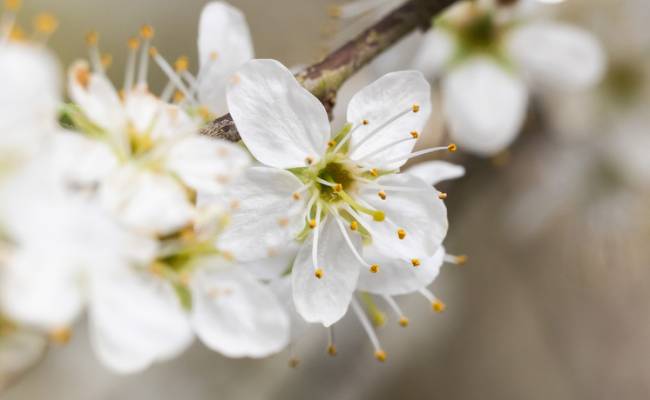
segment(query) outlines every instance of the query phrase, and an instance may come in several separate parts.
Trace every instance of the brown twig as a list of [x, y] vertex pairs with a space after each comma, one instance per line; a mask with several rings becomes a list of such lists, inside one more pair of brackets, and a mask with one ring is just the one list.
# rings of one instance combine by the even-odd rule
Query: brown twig
[[[418, 28], [428, 28], [433, 17], [457, 0], [410, 0], [390, 13], [356, 37], [328, 55], [324, 59], [296, 74], [296, 78], [312, 93], [321, 101], [329, 113], [334, 108], [337, 92], [344, 82], [356, 72], [394, 44], [411, 32]], [[240, 136], [230, 114], [226, 114], [207, 125], [201, 133], [208, 136], [225, 139], [231, 141], [238, 141]]]

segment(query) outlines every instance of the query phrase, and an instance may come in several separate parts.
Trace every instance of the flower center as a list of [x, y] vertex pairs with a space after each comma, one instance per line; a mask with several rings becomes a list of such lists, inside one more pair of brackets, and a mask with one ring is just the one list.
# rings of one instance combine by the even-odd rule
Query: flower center
[[[336, 161], [330, 161], [323, 168], [318, 171], [317, 176], [319, 178], [316, 183], [316, 186], [319, 191], [321, 199], [327, 202], [334, 202], [340, 200], [341, 198], [339, 194], [342, 191], [348, 191], [354, 184], [355, 180], [353, 172], [343, 163]], [[321, 181], [326, 181], [334, 184], [334, 186], [326, 185]]]

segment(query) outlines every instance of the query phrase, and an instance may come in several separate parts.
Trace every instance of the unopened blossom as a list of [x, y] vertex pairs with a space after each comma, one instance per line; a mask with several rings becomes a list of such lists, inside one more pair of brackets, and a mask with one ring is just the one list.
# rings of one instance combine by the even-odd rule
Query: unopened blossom
[[[345, 314], [362, 268], [381, 273], [381, 263], [384, 259], [404, 259], [414, 264], [438, 251], [447, 229], [446, 210], [436, 191], [419, 178], [398, 173], [399, 168], [411, 157], [448, 148], [444, 147], [411, 152], [431, 109], [429, 85], [417, 71], [407, 71], [388, 74], [359, 92], [348, 105], [348, 124], [339, 134], [331, 134], [326, 111], [320, 102], [297, 82], [289, 70], [275, 60], [253, 60], [243, 66], [233, 78], [228, 91], [228, 104], [243, 141], [256, 159], [266, 166], [250, 168], [232, 189], [233, 216], [230, 225], [218, 243], [219, 248], [229, 252], [238, 260], [254, 260], [276, 254], [289, 242], [297, 240], [301, 245], [292, 269], [293, 297], [298, 311], [308, 322], [319, 322], [329, 326]], [[371, 249], [379, 255], [381, 262], [370, 262], [363, 253]]]
[[430, 77], [440, 79], [444, 111], [453, 137], [463, 148], [481, 155], [491, 155], [504, 149], [514, 140], [521, 129], [525, 118], [530, 88], [565, 90], [583, 89], [598, 82], [604, 70], [605, 56], [597, 40], [589, 33], [577, 27], [556, 21], [532, 19], [529, 13], [519, 12], [526, 4], [501, 5], [493, 1], [464, 1], [454, 6], [434, 22], [433, 28], [426, 34], [415, 62], [416, 67]]

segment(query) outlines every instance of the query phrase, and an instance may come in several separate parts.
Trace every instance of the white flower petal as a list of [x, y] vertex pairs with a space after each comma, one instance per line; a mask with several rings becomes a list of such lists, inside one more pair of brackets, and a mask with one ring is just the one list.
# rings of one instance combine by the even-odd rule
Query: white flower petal
[[451, 59], [456, 48], [455, 40], [446, 30], [439, 28], [432, 28], [424, 34], [422, 42], [413, 62], [413, 67], [421, 72], [429, 79], [433, 79], [439, 76], [443, 71]]
[[244, 63], [253, 58], [254, 54], [251, 36], [243, 12], [224, 2], [211, 2], [206, 5], [202, 12], [199, 25], [198, 46], [200, 65], [198, 94], [200, 102], [205, 105], [216, 115], [221, 115], [227, 113], [226, 100], [226, 87], [230, 76]]
[[247, 271], [254, 276], [260, 279], [272, 280], [277, 279], [289, 270], [292, 266], [300, 246], [296, 241], [291, 241], [284, 246], [279, 248], [277, 254], [273, 254], [267, 257], [258, 260], [240, 263], [241, 268]]
[[[331, 218], [322, 225], [319, 238], [317, 257], [318, 267], [323, 270], [323, 275], [320, 279], [315, 276], [315, 271], [312, 260], [312, 248], [313, 234], [304, 242], [299, 252], [293, 267], [292, 274], [293, 297], [296, 309], [301, 316], [308, 322], [321, 323], [325, 326], [330, 326], [344, 316], [347, 310], [358, 280], [360, 265], [346, 242], [335, 221]], [[361, 247], [361, 240], [359, 235], [350, 233], [351, 239], [358, 252]]]
[[393, 260], [385, 261], [381, 255], [377, 255], [372, 252], [364, 252], [364, 255], [370, 263], [377, 263], [381, 265], [378, 273], [373, 273], [366, 269], [361, 269], [361, 274], [359, 278], [358, 289], [364, 291], [376, 294], [391, 295], [401, 295], [411, 293], [426, 287], [433, 282], [437, 276], [442, 265], [445, 253], [444, 248], [441, 246], [433, 257], [423, 259], [418, 267], [414, 267], [410, 262], [403, 260]]
[[433, 186], [442, 181], [459, 178], [465, 176], [465, 168], [462, 166], [439, 160], [434, 160], [430, 161], [424, 161], [408, 168], [404, 173], [414, 176]]
[[54, 137], [54, 143], [52, 151], [55, 165], [54, 167], [61, 176], [64, 182], [68, 184], [83, 186], [92, 186], [97, 185], [105, 178], [117, 167], [118, 160], [107, 144], [97, 140], [92, 139], [76, 132], [66, 131], [59, 131]]
[[279, 351], [287, 345], [289, 338], [289, 317], [269, 287], [262, 284], [239, 267], [210, 270], [204, 267], [197, 273], [192, 282], [193, 307], [192, 312], [192, 323], [199, 338], [210, 348], [230, 357], [264, 357]]
[[557, 22], [538, 22], [524, 25], [514, 30], [508, 40], [508, 48], [512, 56], [520, 65], [533, 81], [560, 89], [571, 88], [581, 88], [593, 85], [601, 79], [605, 69], [606, 60], [604, 52], [600, 44], [595, 37], [585, 30], [570, 25]]
[[143, 370], [155, 362], [167, 360], [176, 357], [192, 343], [193, 335], [187, 316], [180, 303], [176, 294], [169, 284], [149, 275], [126, 271], [125, 273], [99, 277], [94, 283], [89, 312], [92, 344], [100, 360], [108, 367], [117, 372], [124, 373], [131, 373]]
[[515, 138], [523, 125], [528, 98], [527, 89], [519, 78], [512, 75], [494, 62], [485, 58], [475, 58], [456, 67], [442, 82], [442, 88], [445, 113], [449, 123], [452, 137], [462, 149], [482, 155], [492, 155], [506, 148]]
[[229, 184], [240, 175], [244, 168], [250, 164], [250, 157], [240, 146], [223, 140], [219, 140], [196, 135], [192, 135], [177, 142], [170, 150], [166, 158], [167, 169], [173, 172], [186, 184], [192, 188], [206, 195], [214, 195], [222, 193], [225, 186]]
[[303, 215], [306, 204], [304, 197], [296, 201], [292, 195], [304, 185], [295, 176], [287, 171], [264, 167], [254, 167], [247, 170], [238, 182], [233, 185], [230, 193], [233, 209], [230, 224], [220, 237], [218, 243], [220, 249], [231, 253], [239, 261], [246, 261], [257, 260], [276, 254], [288, 244], [303, 227], [305, 223]]
[[[399, 191], [384, 189], [387, 196], [383, 201], [377, 194], [379, 189], [368, 186], [362, 186], [358, 197], [374, 209], [384, 211], [386, 220], [379, 222], [375, 221], [369, 216], [362, 214], [363, 221], [372, 231], [372, 248], [386, 259], [400, 258], [409, 261], [415, 258], [421, 260], [433, 256], [440, 246], [446, 235], [448, 226], [446, 208], [443, 201], [438, 198], [437, 191], [425, 182], [414, 176], [407, 174], [395, 174], [376, 179], [376, 184], [388, 186], [402, 188], [406, 191]], [[398, 229], [403, 229], [405, 233], [404, 239], [399, 239]]]
[[279, 168], [305, 167], [309, 160], [316, 163], [325, 152], [330, 135], [330, 127], [326, 111], [318, 99], [300, 85], [288, 69], [275, 60], [251, 60], [244, 65], [233, 78], [228, 88], [228, 106], [242, 139], [255, 158], [263, 164]]
[[170, 176], [126, 166], [120, 169], [107, 179], [100, 191], [100, 201], [102, 205], [119, 217], [118, 218], [129, 226], [143, 233], [158, 234], [166, 234], [174, 231], [188, 224], [194, 215], [194, 209], [183, 186]]
[[[407, 154], [412, 150], [416, 141], [411, 138], [411, 131], [421, 132], [431, 112], [430, 86], [419, 71], [401, 71], [386, 74], [357, 93], [349, 102], [347, 116], [347, 121], [357, 126], [351, 138], [351, 150], [350, 158], [354, 160], [361, 160], [362, 165], [382, 165], [384, 160]], [[384, 165], [388, 169], [395, 169], [404, 164], [406, 160]], [[404, 138], [410, 139], [381, 150], [386, 146], [393, 142]], [[411, 111], [414, 105], [420, 106], [418, 112]], [[369, 121], [367, 125], [362, 124], [363, 119]], [[371, 133], [372, 139], [365, 140]], [[398, 117], [401, 113], [405, 114]]]

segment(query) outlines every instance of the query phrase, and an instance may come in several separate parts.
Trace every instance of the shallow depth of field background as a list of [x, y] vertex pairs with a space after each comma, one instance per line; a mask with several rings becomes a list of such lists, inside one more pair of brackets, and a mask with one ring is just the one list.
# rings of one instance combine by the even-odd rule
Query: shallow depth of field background
[[[569, 0], [557, 10], [561, 19], [576, 21], [599, 35], [612, 55], [610, 74], [600, 87], [578, 96], [539, 94], [526, 131], [509, 153], [492, 160], [454, 157], [468, 166], [468, 177], [441, 188], [449, 192], [450, 232], [446, 245], [450, 253], [468, 254], [471, 260], [463, 267], [446, 266], [433, 288], [448, 305], [445, 314], [434, 314], [426, 300], [416, 295], [399, 299], [412, 324], [404, 330], [391, 315], [379, 333], [389, 360], [382, 365], [372, 357], [372, 348], [356, 319], [347, 317], [336, 326], [338, 357], [327, 356], [325, 330], [315, 329], [293, 348], [301, 363], [297, 369], [287, 367], [288, 351], [263, 360], [229, 360], [197, 344], [182, 357], [133, 376], [117, 376], [105, 370], [93, 356], [82, 320], [70, 345], [52, 348], [44, 361], [1, 397], [7, 400], [32, 399], [308, 399], [556, 399], [641, 399], [650, 397], [650, 192], [650, 135], [648, 89], [650, 38], [646, 24], [650, 6], [646, 0]], [[62, 24], [50, 43], [66, 65], [77, 57], [85, 56], [84, 32], [98, 30], [102, 50], [113, 54], [112, 78], [121, 83], [127, 40], [145, 22], [156, 27], [155, 47], [170, 61], [185, 53], [196, 61], [196, 31], [203, 0], [56, 0], [26, 0], [20, 16], [24, 23], [39, 10], [54, 12]], [[312, 63], [323, 52], [322, 29], [327, 23], [327, 0], [230, 0], [247, 14], [258, 58], [276, 58], [289, 66]], [[155, 65], [150, 69], [153, 87], [160, 88], [165, 80]], [[431, 143], [444, 134], [434, 121], [426, 141]]]

